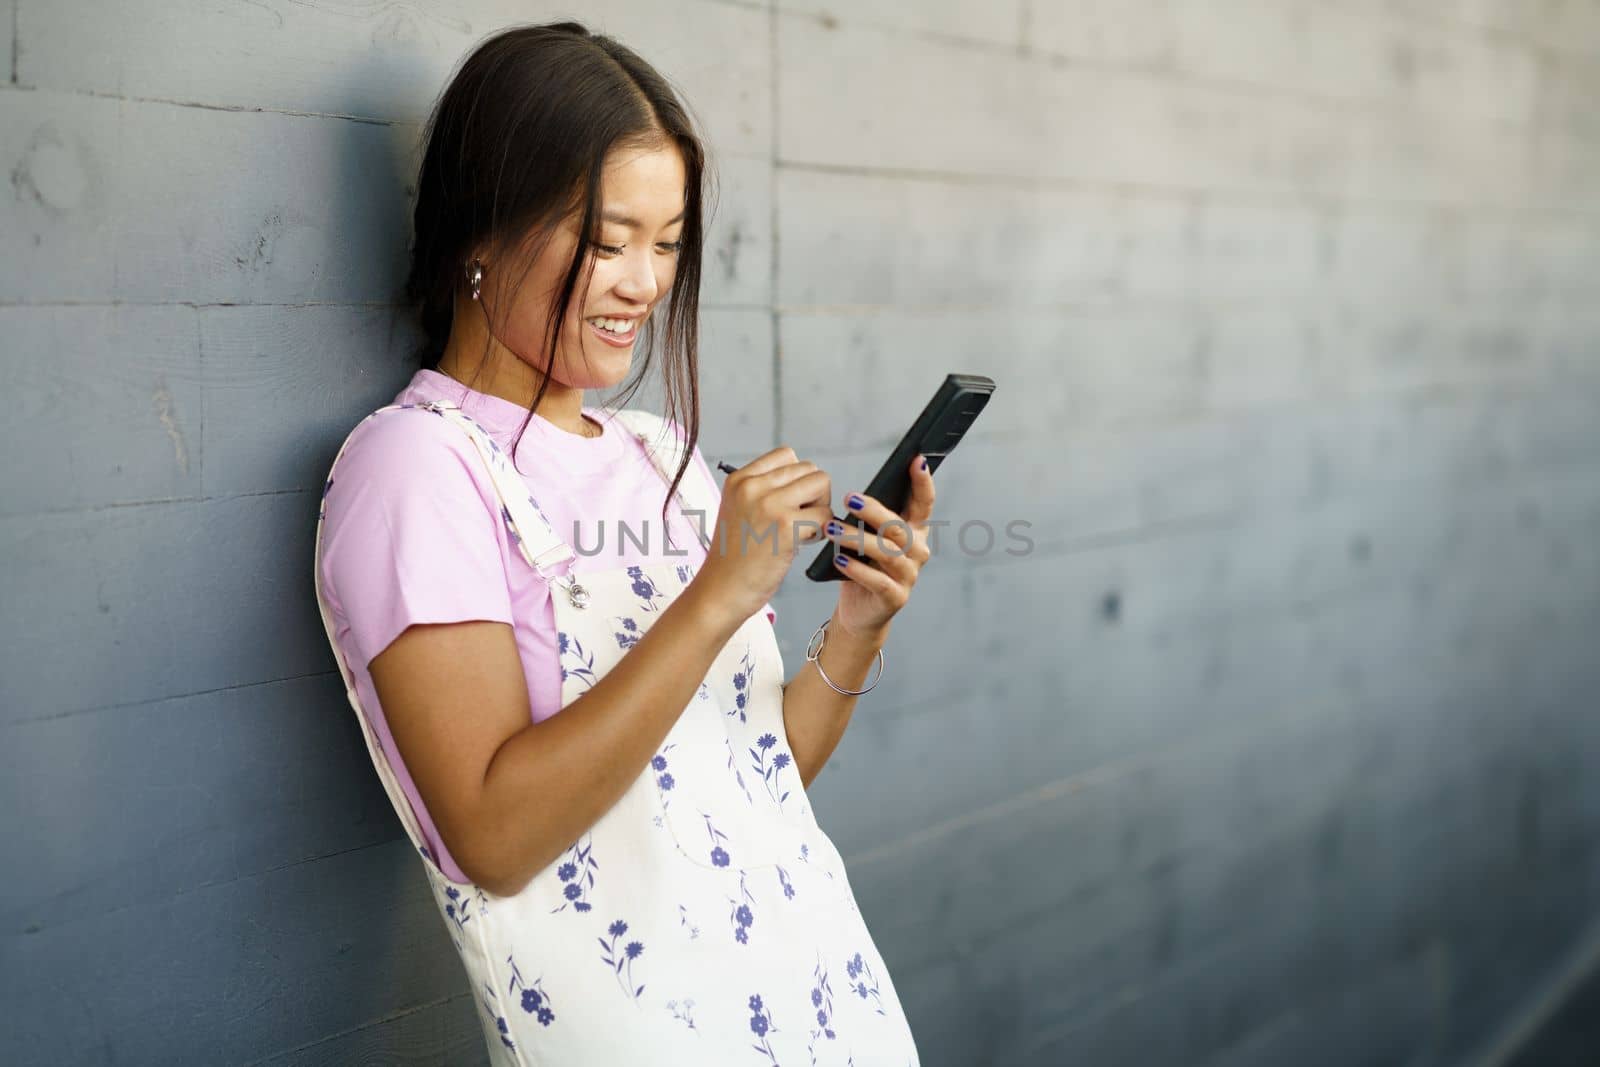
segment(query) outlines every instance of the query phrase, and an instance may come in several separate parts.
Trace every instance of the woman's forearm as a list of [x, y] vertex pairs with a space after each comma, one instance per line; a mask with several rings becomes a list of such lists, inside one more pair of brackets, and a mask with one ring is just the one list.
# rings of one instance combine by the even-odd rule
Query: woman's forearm
[[501, 896], [519, 891], [619, 800], [637, 778], [695, 694], [715, 658], [743, 621], [710, 602], [692, 582], [611, 670], [556, 715], [516, 732], [496, 751], [487, 768], [480, 800], [479, 834], [472, 849], [481, 884]]
[[[796, 767], [804, 787], [808, 787], [828, 760], [847, 728], [858, 697], [838, 693], [825, 682], [812, 663], [807, 662], [785, 686], [783, 705], [784, 722]], [[836, 617], [829, 622], [818, 661], [830, 680], [843, 689], [861, 689], [875, 668], [877, 653], [887, 641], [889, 625], [869, 634], [853, 634], [841, 628]]]

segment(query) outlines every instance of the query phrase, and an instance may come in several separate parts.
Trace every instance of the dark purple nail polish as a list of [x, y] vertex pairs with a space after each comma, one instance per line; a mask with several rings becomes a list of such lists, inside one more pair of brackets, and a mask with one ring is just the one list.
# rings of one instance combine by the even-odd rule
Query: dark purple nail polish
[[842, 528], [839, 523], [830, 520], [826, 525], [826, 531], [831, 535], [838, 535], [842, 533]]
[[861, 510], [864, 506], [864, 502], [863, 498], [855, 494], [851, 494], [847, 499], [848, 506], [853, 510]]
[[835, 560], [838, 565], [843, 566], [847, 566], [849, 562], [848, 558], [842, 554], [840, 555], [836, 555]]
[[928, 463], [925, 458], [921, 460], [921, 469], [925, 471], [928, 470]]

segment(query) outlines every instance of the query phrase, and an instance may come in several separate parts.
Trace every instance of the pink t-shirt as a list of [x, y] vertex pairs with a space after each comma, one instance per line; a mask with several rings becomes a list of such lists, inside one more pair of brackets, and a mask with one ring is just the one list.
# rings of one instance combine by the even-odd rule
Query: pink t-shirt
[[[511, 624], [527, 682], [532, 722], [543, 721], [561, 710], [561, 680], [550, 591], [510, 542], [486, 465], [463, 429], [427, 411], [399, 409], [362, 423], [352, 432], [328, 490], [319, 564], [337, 642], [354, 674], [358, 699], [372, 721], [429, 846], [449, 878], [468, 881], [442, 842], [393, 741], [368, 671], [369, 663], [411, 624], [484, 620]], [[538, 414], [529, 419], [517, 450], [516, 466], [553, 529], [579, 554], [554, 573], [580, 573], [659, 560], [698, 565], [706, 558], [694, 520], [669, 507], [672, 550], [668, 553], [659, 512], [667, 487], [638, 439], [596, 407], [582, 409], [606, 426], [601, 437], [588, 438], [560, 429]], [[480, 424], [509, 455], [528, 409], [470, 388], [437, 370], [420, 369], [394, 399], [397, 404], [449, 399]], [[688, 480], [701, 477], [716, 485], [697, 446], [680, 488], [692, 508]], [[618, 522], [626, 524], [631, 534], [619, 537]]]

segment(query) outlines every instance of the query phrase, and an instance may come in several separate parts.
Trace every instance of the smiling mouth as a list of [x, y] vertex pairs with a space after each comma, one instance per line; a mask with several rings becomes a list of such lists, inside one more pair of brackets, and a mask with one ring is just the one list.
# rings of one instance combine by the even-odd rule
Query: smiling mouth
[[636, 335], [639, 325], [644, 321], [644, 317], [633, 319], [625, 319], [600, 316], [588, 318], [584, 321], [603, 338], [613, 342], [624, 342], [632, 340]]

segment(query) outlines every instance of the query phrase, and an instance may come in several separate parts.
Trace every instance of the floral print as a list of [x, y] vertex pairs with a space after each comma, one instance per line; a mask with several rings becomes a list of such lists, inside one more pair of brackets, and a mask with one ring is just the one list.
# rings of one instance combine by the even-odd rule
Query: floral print
[[747, 646], [741, 661], [740, 670], [733, 676], [733, 686], [735, 690], [734, 707], [727, 712], [731, 716], [736, 715], [741, 723], [747, 722], [747, 707], [752, 686], [754, 682], [755, 668], [751, 655], [751, 649]]
[[661, 610], [660, 602], [665, 596], [657, 590], [652, 580], [644, 574], [640, 566], [628, 566], [625, 571], [632, 580], [632, 592], [641, 600], [641, 611], [652, 612]]
[[542, 1026], [548, 1027], [555, 1021], [555, 1015], [549, 998], [542, 988], [539, 979], [530, 984], [524, 981], [512, 957], [508, 955], [507, 962], [511, 970], [511, 978], [508, 991], [512, 996], [517, 996], [520, 990], [520, 1003], [525, 1012], [535, 1015], [537, 1020]]
[[686, 998], [681, 1001], [675, 1000], [669, 1000], [666, 1006], [674, 1018], [684, 1023], [691, 1030], [695, 1030], [696, 1026], [692, 1017], [694, 1002], [693, 998]]
[[763, 733], [757, 741], [757, 747], [749, 750], [756, 771], [762, 778], [769, 796], [773, 798], [780, 808], [789, 795], [788, 790], [780, 793], [776, 780], [777, 774], [791, 763], [789, 753], [779, 751], [774, 755], [771, 765], [767, 763], [766, 753], [777, 744], [777, 737], [771, 733]]
[[770, 1043], [769, 1035], [777, 1033], [778, 1029], [773, 1022], [770, 1009], [765, 1007], [760, 995], [750, 995], [748, 1005], [751, 1012], [750, 1029], [756, 1036], [758, 1043], [752, 1046], [757, 1051], [763, 1053], [774, 1067], [778, 1064], [777, 1056]]
[[819, 1039], [835, 1040], [837, 1035], [831, 1026], [833, 1012], [832, 993], [827, 972], [819, 956], [818, 962], [813, 974], [816, 983], [811, 990], [811, 1004], [816, 1013], [817, 1027], [810, 1031], [810, 1043], [808, 1047], [812, 1064], [816, 1063], [816, 1044]]
[[602, 958], [607, 965], [613, 968], [623, 992], [636, 1002], [646, 989], [643, 984], [633, 987], [633, 963], [643, 954], [644, 944], [637, 940], [628, 941], [618, 952], [618, 940], [628, 932], [626, 921], [616, 920], [608, 928], [609, 940], [601, 937]]
[[651, 759], [651, 771], [654, 773], [658, 796], [663, 810], [667, 808], [670, 802], [670, 794], [677, 782], [669, 769], [669, 762], [666, 757], [666, 753], [677, 746], [674, 742], [666, 745]]
[[508, 1051], [515, 1051], [516, 1046], [510, 1035], [510, 1029], [506, 1018], [495, 1009], [496, 1000], [491, 989], [488, 996], [484, 998], [484, 1007], [490, 1018], [494, 1020], [496, 1032], [500, 1041]]
[[468, 910], [463, 904], [460, 891], [453, 886], [447, 886], [444, 891], [450, 902], [445, 907], [445, 914], [455, 924], [458, 931], [471, 919]]
[[710, 816], [702, 812], [713, 846], [710, 851], [709, 856], [714, 866], [721, 867], [728, 867], [731, 859], [729, 854], [721, 844], [728, 839], [727, 835], [716, 828]]
[[563, 684], [570, 677], [576, 678], [584, 684], [585, 688], [592, 687], [596, 680], [594, 654], [586, 652], [580, 640], [574, 635], [562, 631], [557, 633], [558, 658]]
[[864, 961], [861, 953], [857, 952], [846, 966], [846, 972], [853, 982], [852, 988], [863, 1001], [870, 996], [876, 1004], [876, 1012], [880, 1015], [885, 1014], [877, 981], [873, 976], [870, 966]]
[[556, 874], [562, 884], [563, 903], [552, 909], [552, 913], [565, 910], [569, 904], [579, 913], [591, 911], [592, 905], [586, 898], [595, 885], [595, 875], [598, 865], [592, 854], [590, 835], [586, 833], [569, 848], [566, 859], [558, 866]]
[[[801, 862], [811, 866], [816, 866], [811, 864], [809, 853], [809, 846], [803, 842], [800, 847], [800, 856]], [[832, 880], [833, 878], [833, 872], [824, 866], [819, 868], [825, 876]]]
[[751, 905], [757, 900], [747, 887], [745, 872], [741, 870], [739, 884], [740, 898], [728, 897], [729, 903], [733, 906], [730, 912], [730, 919], [734, 940], [741, 944], [749, 944], [749, 931], [754, 923], [754, 915]]
[[753, 796], [746, 785], [742, 775], [735, 764], [735, 756], [732, 750], [731, 740], [725, 736], [724, 741], [727, 748], [727, 766], [732, 772], [736, 782], [745, 796], [747, 803], [754, 805]]
[[516, 529], [514, 521], [507, 507], [502, 503], [501, 510], [501, 515], [509, 536], [514, 546], [521, 544], [521, 538]]
[[689, 919], [687, 909], [684, 904], [679, 904], [680, 923], [680, 927], [688, 931], [688, 935], [690, 940], [698, 939], [700, 932], [700, 928]]
[[484, 891], [479, 887], [471, 887], [472, 898], [469, 900], [463, 892], [454, 885], [445, 885], [444, 890], [445, 901], [442, 906], [442, 911], [447, 921], [452, 939], [459, 945], [468, 923], [472, 920], [475, 906], [478, 914], [483, 914], [487, 908]]
[[637, 623], [632, 617], [615, 616], [616, 626], [614, 636], [619, 648], [626, 650], [631, 648], [642, 638], [643, 632]]

